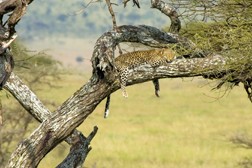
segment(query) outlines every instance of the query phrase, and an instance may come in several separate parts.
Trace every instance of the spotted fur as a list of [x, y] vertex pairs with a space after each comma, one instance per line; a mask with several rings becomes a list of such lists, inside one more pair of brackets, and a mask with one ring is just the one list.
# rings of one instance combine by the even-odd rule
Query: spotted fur
[[[126, 84], [129, 73], [129, 70], [141, 65], [148, 64], [152, 66], [154, 68], [159, 66], [162, 64], [167, 63], [172, 61], [175, 56], [175, 52], [171, 49], [152, 49], [154, 50], [142, 51], [137, 51], [124, 54], [121, 55], [115, 59], [115, 64], [120, 76], [120, 81], [122, 92], [124, 97], [128, 98], [128, 95], [126, 91]], [[158, 98], [159, 96], [159, 84], [158, 79], [154, 79], [153, 81], [155, 88], [155, 93]], [[107, 98], [107, 102], [106, 105], [104, 118], [107, 118], [109, 112], [110, 96], [110, 94]]]
[[[174, 56], [175, 56], [175, 52], [171, 49], [152, 49], [154, 50], [142, 51], [137, 51], [125, 54], [123, 54], [116, 58], [115, 61], [116, 67], [120, 75], [120, 81], [122, 92], [124, 97], [128, 97], [128, 95], [125, 88], [126, 86], [127, 79], [129, 74], [129, 70], [134, 68], [135, 67], [145, 64], [148, 64], [152, 66], [153, 67], [157, 67], [164, 63], [169, 62], [171, 62]], [[156, 82], [153, 83], [156, 85]], [[159, 88], [157, 87], [155, 86], [155, 88]]]

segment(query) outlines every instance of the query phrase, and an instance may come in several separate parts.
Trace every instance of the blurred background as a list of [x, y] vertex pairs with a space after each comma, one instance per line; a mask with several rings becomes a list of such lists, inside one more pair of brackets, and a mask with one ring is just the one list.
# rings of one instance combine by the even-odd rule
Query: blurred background
[[[105, 32], [112, 29], [112, 20], [105, 1], [103, 1], [92, 3], [86, 8], [84, 8], [90, 1], [71, 0], [73, 1], [63, 0], [57, 1], [39, 0], [34, 2], [27, 8], [27, 14], [23, 17], [21, 22], [17, 26], [17, 31], [19, 35], [19, 38], [24, 39], [31, 50], [39, 51], [47, 49], [46, 53], [52, 55], [54, 59], [59, 60], [66, 66], [72, 65], [82, 71], [91, 71], [91, 65], [89, 60], [92, 54], [94, 45], [97, 39]], [[127, 24], [134, 25], [139, 25], [144, 24], [154, 26], [158, 28], [163, 28], [169, 25], [170, 20], [167, 16], [160, 14], [159, 10], [150, 9], [150, 1], [145, 1], [141, 2], [141, 9], [138, 9], [136, 6], [132, 7], [133, 2], [129, 2], [126, 8], [123, 7], [123, 0], [116, 0], [112, 2], [119, 4], [118, 6], [114, 5], [113, 6], [117, 21], [118, 26]]]

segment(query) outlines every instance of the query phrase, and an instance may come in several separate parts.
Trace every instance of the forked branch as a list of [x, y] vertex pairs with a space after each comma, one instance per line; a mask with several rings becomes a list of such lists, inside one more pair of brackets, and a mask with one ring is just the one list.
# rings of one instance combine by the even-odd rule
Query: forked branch
[[[38, 121], [41, 122], [47, 119], [52, 113], [43, 104], [31, 90], [13, 73], [11, 73], [11, 75], [9, 79], [5, 85], [4, 88], [12, 94], [24, 108], [28, 112]], [[87, 155], [91, 149], [89, 146], [91, 140], [92, 140], [96, 133], [98, 128], [96, 126], [92, 134], [90, 134], [89, 138], [85, 138], [83, 134], [77, 130], [74, 130], [71, 135], [66, 138], [65, 140], [70, 146], [71, 144], [71, 149], [69, 154], [67, 158], [58, 166], [63, 167], [61, 166], [71, 167], [70, 165], [75, 162], [75, 165], [82, 165]], [[69, 158], [71, 155], [71, 161], [73, 161], [71, 164]], [[73, 151], [78, 147], [79, 150]]]

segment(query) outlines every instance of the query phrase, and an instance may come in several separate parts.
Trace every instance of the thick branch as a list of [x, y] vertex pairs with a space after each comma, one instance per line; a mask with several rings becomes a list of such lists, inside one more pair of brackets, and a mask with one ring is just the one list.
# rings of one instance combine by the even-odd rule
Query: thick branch
[[31, 3], [34, 0], [25, 0], [27, 1], [19, 0], [9, 0], [0, 3], [0, 16], [1, 24], [0, 24], [3, 29], [4, 25], [2, 22], [3, 15], [12, 11], [12, 13], [9, 17], [7, 21], [9, 36], [10, 38], [15, 32], [15, 26], [19, 21], [24, 14], [26, 13], [27, 5]]
[[160, 48], [167, 47], [165, 48], [173, 47], [169, 44], [175, 44], [179, 47], [182, 47], [186, 49], [193, 48], [194, 44], [188, 39], [176, 34], [166, 32], [158, 29], [154, 27], [144, 25], [136, 26], [125, 25], [116, 28], [105, 33], [98, 39], [96, 43], [91, 61], [93, 66], [93, 74], [97, 75], [101, 80], [104, 76], [104, 73], [109, 73], [115, 69], [114, 60], [114, 52], [116, 45], [122, 42], [135, 42], [144, 44], [153, 47]]
[[2, 88], [8, 79], [11, 74], [11, 72], [14, 67], [14, 62], [13, 57], [9, 49], [7, 49], [1, 54], [0, 55], [0, 89], [2, 89]]
[[[26, 12], [27, 6], [29, 4], [34, 0], [7, 0], [9, 1], [4, 1], [0, 3], [0, 54], [2, 54], [6, 49], [14, 40], [17, 36], [15, 33], [15, 26]], [[5, 14], [11, 12], [12, 10], [12, 12], [6, 22], [8, 26], [8, 28], [5, 27], [5, 22], [4, 25], [2, 20], [4, 15]]]
[[90, 147], [89, 146], [91, 141], [96, 134], [98, 129], [98, 127], [94, 127], [94, 130], [87, 138], [85, 137], [81, 134], [79, 134], [78, 139], [75, 139], [79, 141], [73, 143], [73, 144], [71, 147], [70, 152], [68, 155], [61, 164], [56, 167], [59, 168], [72, 168], [81, 167], [84, 162], [87, 155], [92, 148]]
[[13, 73], [11, 73], [11, 75], [3, 88], [10, 92], [27, 111], [28, 112], [38, 121], [41, 122], [51, 115], [51, 113], [43, 104], [31, 90], [20, 80], [20, 78]]
[[166, 3], [161, 0], [151, 0], [151, 8], [155, 8], [159, 10], [166, 15], [171, 19], [171, 23], [170, 30], [169, 32], [174, 33], [178, 33], [181, 28], [181, 22], [178, 15], [177, 11], [174, 9], [169, 7], [168, 3]]
[[[37, 97], [14, 73], [11, 73], [11, 75], [9, 79], [5, 85], [4, 88], [10, 92], [19, 102], [34, 118], [40, 122], [47, 119], [52, 113], [47, 109]], [[72, 134], [65, 139], [65, 140], [68, 144], [72, 145], [71, 150], [69, 154], [75, 162], [73, 162], [77, 165], [82, 165], [88, 153], [91, 149], [91, 148], [87, 146], [91, 143], [90, 142], [95, 134], [97, 130], [97, 127], [94, 132], [92, 138], [85, 138], [82, 133], [76, 130], [74, 130]], [[69, 162], [65, 163], [65, 160], [60, 166], [64, 165], [71, 164]], [[77, 146], [79, 150], [74, 150]], [[70, 167], [70, 165], [69, 166], [66, 167]]]
[[[20, 1], [18, 0], [6, 0], [8, 1], [4, 1], [0, 3], [0, 16], [1, 16], [14, 10], [17, 6], [17, 1]], [[27, 0], [25, 1], [27, 5], [28, 4], [29, 4], [33, 2], [33, 0]]]
[[[7, 167], [36, 167], [42, 158], [51, 150], [58, 144], [68, 137], [79, 124], [93, 111], [95, 107], [99, 102], [96, 98], [101, 99], [97, 95], [104, 90], [103, 86], [94, 85], [91, 79], [89, 82], [80, 89], [80, 91], [75, 94], [67, 101], [53, 113], [52, 113], [44, 120], [40, 126], [30, 137], [23, 141], [12, 155]], [[32, 99], [31, 95], [28, 99]]]

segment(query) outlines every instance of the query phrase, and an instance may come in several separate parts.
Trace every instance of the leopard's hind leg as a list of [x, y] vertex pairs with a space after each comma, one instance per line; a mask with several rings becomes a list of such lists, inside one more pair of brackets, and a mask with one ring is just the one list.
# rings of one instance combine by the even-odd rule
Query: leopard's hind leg
[[123, 70], [119, 72], [120, 74], [120, 82], [123, 96], [126, 98], [128, 97], [128, 95], [126, 91], [126, 86], [127, 78], [129, 73], [129, 69], [128, 68], [124, 68]]
[[[155, 71], [156, 69], [160, 64], [161, 56], [156, 56], [155, 58], [151, 58], [150, 63], [151, 61], [150, 65], [154, 68]], [[152, 80], [153, 83], [155, 88], [155, 95], [158, 97], [160, 97], [160, 93], [159, 95], [160, 89], [159, 80], [157, 79]]]

